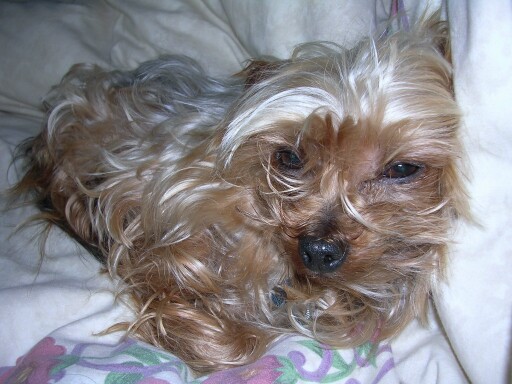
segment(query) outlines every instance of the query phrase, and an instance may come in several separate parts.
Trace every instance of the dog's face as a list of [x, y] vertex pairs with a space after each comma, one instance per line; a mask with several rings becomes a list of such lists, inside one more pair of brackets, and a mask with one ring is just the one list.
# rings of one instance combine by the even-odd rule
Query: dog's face
[[222, 143], [225, 179], [247, 192], [247, 197], [233, 202], [238, 212], [247, 216], [247, 228], [256, 228], [253, 242], [267, 249], [266, 256], [254, 258], [252, 254], [240, 259], [241, 267], [262, 272], [262, 276], [250, 275], [253, 280], [266, 279], [271, 290], [273, 285], [279, 287], [279, 302], [286, 300], [295, 328], [331, 343], [333, 338], [367, 339], [377, 332], [382, 338], [391, 335], [414, 317], [423, 315], [433, 283], [442, 272], [450, 225], [457, 212], [463, 211], [463, 190], [459, 178], [458, 162], [461, 154], [457, 134], [459, 115], [451, 90], [450, 67], [434, 46], [401, 46], [398, 41], [374, 51], [359, 48], [351, 59], [326, 49], [325, 56], [268, 65], [256, 63], [264, 73], [255, 75], [259, 68], [251, 68], [250, 87], [227, 124]]

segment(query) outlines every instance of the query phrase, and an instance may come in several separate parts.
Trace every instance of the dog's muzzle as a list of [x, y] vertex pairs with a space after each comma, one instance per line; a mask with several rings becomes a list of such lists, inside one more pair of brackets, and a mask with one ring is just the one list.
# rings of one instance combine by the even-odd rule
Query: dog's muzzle
[[333, 272], [341, 266], [345, 260], [348, 253], [348, 246], [345, 242], [336, 241], [310, 236], [304, 236], [299, 239], [299, 253], [303, 263], [310, 271], [321, 273], [326, 273]]

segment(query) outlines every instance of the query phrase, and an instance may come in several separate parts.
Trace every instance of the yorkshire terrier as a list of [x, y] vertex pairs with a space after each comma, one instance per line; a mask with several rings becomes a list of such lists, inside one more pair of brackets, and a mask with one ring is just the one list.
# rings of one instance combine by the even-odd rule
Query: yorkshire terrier
[[289, 60], [254, 61], [239, 74], [224, 80], [212, 79], [192, 59], [170, 56], [145, 63], [133, 71], [106, 71], [91, 65], [75, 65], [46, 99], [49, 110], [43, 132], [22, 146], [29, 165], [14, 192], [32, 194], [42, 213], [37, 217], [64, 229], [103, 262], [111, 275], [119, 277], [136, 310], [135, 322], [116, 326], [177, 355], [198, 372], [208, 372], [253, 361], [263, 353], [271, 341], [283, 333], [298, 332], [334, 347], [350, 347], [394, 336], [414, 318], [425, 319], [430, 295], [443, 275], [452, 222], [468, 212], [459, 163], [462, 151], [458, 136], [460, 113], [453, 95], [447, 26], [435, 17], [424, 19], [411, 29], [364, 40], [350, 50], [331, 43], [310, 43], [297, 47]]

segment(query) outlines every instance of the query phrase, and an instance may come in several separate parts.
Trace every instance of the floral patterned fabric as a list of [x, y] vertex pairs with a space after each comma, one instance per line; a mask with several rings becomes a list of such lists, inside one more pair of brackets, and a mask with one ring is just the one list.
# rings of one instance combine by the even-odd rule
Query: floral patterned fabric
[[84, 343], [67, 345], [65, 341], [58, 341], [51, 337], [44, 338], [27, 354], [18, 359], [15, 366], [0, 368], [0, 383], [24, 383], [31, 384], [88, 382], [112, 384], [163, 384], [167, 383], [180, 384], [231, 384], [312, 383], [344, 383], [348, 384], [389, 382], [393, 377], [392, 371], [395, 366], [390, 346], [386, 344], [375, 346], [367, 344], [352, 350], [335, 350], [329, 349], [315, 341], [297, 336], [285, 338], [273, 345], [265, 356], [251, 364], [226, 370], [202, 377], [196, 378], [185, 364], [174, 356], [144, 343], [131, 339], [127, 339], [115, 345]]

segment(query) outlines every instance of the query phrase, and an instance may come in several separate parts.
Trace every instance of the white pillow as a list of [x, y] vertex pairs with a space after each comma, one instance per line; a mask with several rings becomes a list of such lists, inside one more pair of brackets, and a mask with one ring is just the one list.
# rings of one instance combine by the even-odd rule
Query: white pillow
[[41, 99], [48, 91], [52, 85], [57, 84], [73, 63], [91, 62], [106, 66], [110, 65], [110, 47], [112, 43], [112, 30], [119, 12], [98, 1], [78, 3], [28, 2], [0, 4], [0, 110], [38, 116], [37, 108], [39, 107]]

